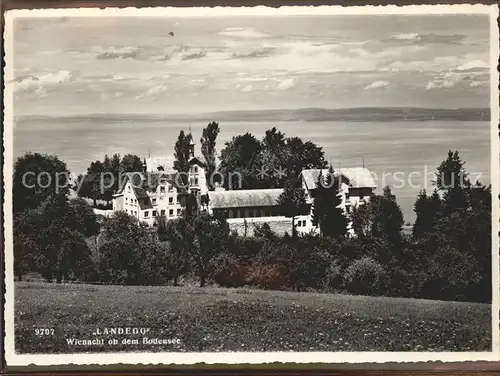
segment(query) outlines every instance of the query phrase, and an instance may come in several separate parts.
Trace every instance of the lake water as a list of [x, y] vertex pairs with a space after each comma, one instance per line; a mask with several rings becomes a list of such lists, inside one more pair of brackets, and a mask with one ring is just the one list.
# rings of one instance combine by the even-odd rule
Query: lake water
[[[407, 221], [414, 221], [413, 204], [420, 189], [425, 188], [432, 191], [431, 174], [445, 157], [449, 149], [458, 150], [473, 178], [480, 176], [481, 182], [490, 184], [490, 126], [489, 122], [428, 121], [424, 122], [293, 122], [286, 123], [274, 122], [220, 122], [221, 131], [218, 138], [218, 149], [234, 136], [250, 132], [260, 139], [266, 131], [274, 126], [289, 136], [298, 136], [305, 140], [310, 140], [323, 147], [326, 159], [336, 167], [365, 166], [375, 174], [379, 193], [384, 185], [391, 185]], [[145, 158], [150, 150], [152, 156], [168, 156], [173, 154], [173, 146], [181, 129], [188, 130], [189, 124], [155, 120], [139, 122], [131, 120], [103, 121], [82, 118], [72, 119], [31, 119], [17, 120], [14, 132], [14, 155], [18, 157], [29, 151], [54, 154], [67, 163], [71, 173], [84, 173], [91, 161], [116, 153], [123, 155], [131, 153]], [[196, 151], [200, 156], [199, 141], [202, 129], [209, 122], [191, 123], [192, 134], [198, 142]]]

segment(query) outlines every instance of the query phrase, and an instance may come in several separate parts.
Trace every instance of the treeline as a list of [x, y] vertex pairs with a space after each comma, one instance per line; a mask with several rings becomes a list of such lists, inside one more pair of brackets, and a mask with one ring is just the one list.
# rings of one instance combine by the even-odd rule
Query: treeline
[[73, 187], [79, 197], [86, 198], [93, 200], [93, 206], [98, 208], [97, 200], [105, 201], [109, 208], [113, 194], [117, 192], [124, 174], [128, 172], [141, 172], [143, 169], [143, 163], [137, 155], [128, 154], [122, 157], [117, 153], [110, 157], [106, 154], [103, 161], [98, 160], [92, 161], [87, 170], [86, 174], [80, 174], [77, 179]]
[[[208, 188], [212, 191], [217, 183], [222, 184], [224, 188], [233, 189], [282, 188], [290, 178], [297, 178], [302, 170], [308, 168], [324, 168], [328, 166], [322, 148], [310, 141], [305, 142], [297, 137], [288, 137], [274, 127], [266, 131], [264, 137], [260, 140], [250, 133], [233, 137], [231, 141], [225, 143], [224, 147], [217, 153], [216, 147], [217, 139], [220, 129], [218, 122], [211, 122], [203, 129], [200, 141], [200, 151], [202, 156]], [[125, 172], [140, 172], [143, 168], [143, 162], [138, 156], [130, 154], [126, 155], [122, 158], [117, 153], [110, 157], [106, 154], [103, 160], [92, 161], [88, 168], [86, 173], [78, 176], [75, 186], [79, 197], [91, 199], [94, 207], [98, 207], [97, 200], [105, 201], [108, 207], [113, 195], [119, 189], [119, 177]], [[174, 146], [174, 162], [172, 166], [162, 166], [168, 170], [172, 168], [178, 172], [188, 172], [190, 167], [189, 162], [191, 158], [190, 149], [191, 134], [180, 131]]]
[[[225, 219], [211, 216], [194, 208], [186, 210], [183, 218], [160, 223], [153, 230], [125, 213], [116, 213], [110, 218], [99, 218], [83, 199], [69, 199], [69, 185], [65, 179], [69, 175], [66, 164], [56, 157], [29, 153], [19, 158], [14, 167], [14, 246], [15, 274], [20, 279], [28, 273], [36, 272], [48, 281], [77, 280], [91, 282], [133, 285], [181, 284], [187, 279], [198, 278], [201, 286], [212, 283], [230, 287], [247, 285], [259, 288], [286, 290], [343, 291], [356, 294], [401, 296], [406, 297], [491, 302], [491, 188], [470, 182], [458, 153], [449, 151], [446, 159], [437, 167], [434, 191], [430, 194], [422, 190], [415, 203], [416, 221], [411, 236], [402, 234], [403, 215], [391, 190], [385, 187], [382, 195], [372, 197], [371, 202], [352, 211], [351, 218], [355, 237], [346, 236], [346, 219], [338, 208], [338, 198], [331, 189], [337, 184], [326, 184], [317, 191], [312, 221], [320, 228], [320, 236], [299, 236], [292, 227], [289, 234], [278, 236], [266, 225], [254, 229], [254, 236], [241, 237], [231, 232]], [[304, 192], [294, 177], [281, 182], [285, 189], [279, 201], [281, 213], [292, 218], [304, 212]], [[285, 145], [282, 150], [288, 150], [290, 141], [275, 130], [270, 130], [264, 139], [283, 140], [269, 145]], [[186, 135], [180, 135], [176, 147], [176, 159], [186, 158]], [[236, 154], [240, 147], [232, 149], [234, 154], [224, 162], [239, 159], [235, 166], [245, 161]], [[46, 180], [35, 187], [37, 172], [44, 172]], [[203, 135], [207, 142], [215, 144], [214, 129], [212, 125], [212, 135]], [[336, 177], [332, 170], [320, 179], [327, 181]], [[223, 150], [240, 142], [236, 136]], [[180, 169], [187, 168], [183, 161], [175, 166]], [[35, 172], [34, 176], [26, 177], [26, 172]], [[208, 156], [215, 148], [206, 148]]]

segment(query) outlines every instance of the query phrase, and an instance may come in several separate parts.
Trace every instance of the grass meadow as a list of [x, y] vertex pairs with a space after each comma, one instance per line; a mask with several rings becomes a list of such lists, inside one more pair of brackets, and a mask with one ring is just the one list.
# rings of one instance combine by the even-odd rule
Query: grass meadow
[[[148, 352], [167, 351], [194, 352], [241, 351], [489, 351], [491, 347], [491, 305], [484, 304], [378, 297], [240, 289], [184, 287], [107, 286], [16, 282], [15, 293], [15, 309], [16, 353], [60, 353], [137, 351]], [[147, 334], [118, 335], [114, 334], [93, 334], [115, 327], [139, 327], [149, 329]], [[84, 345], [69, 345], [66, 339], [102, 340], [102, 344]], [[179, 339], [176, 343], [158, 344], [143, 343], [143, 336], [152, 339]], [[54, 329], [53, 334], [42, 335], [36, 332], [40, 328]], [[112, 345], [107, 343], [114, 338], [118, 342]]]

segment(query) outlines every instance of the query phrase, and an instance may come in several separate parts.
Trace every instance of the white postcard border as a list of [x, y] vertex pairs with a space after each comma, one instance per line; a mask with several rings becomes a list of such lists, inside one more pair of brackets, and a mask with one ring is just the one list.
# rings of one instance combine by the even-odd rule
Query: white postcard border
[[[500, 300], [499, 255], [500, 176], [499, 103], [499, 80], [497, 68], [499, 53], [499, 32], [497, 22], [499, 8], [495, 5], [462, 4], [458, 5], [362, 6], [287, 6], [276, 8], [262, 6], [254, 7], [203, 7], [191, 8], [185, 7], [139, 8], [108, 8], [104, 9], [90, 8], [14, 10], [5, 13], [5, 48], [4, 135], [4, 203], [5, 275], [5, 358], [8, 366], [28, 366], [69, 365], [150, 364], [177, 365], [202, 363], [211, 364], [261, 364], [278, 362], [287, 363], [368, 363], [436, 361], [447, 362], [474, 361], [493, 361], [500, 360], [499, 304]], [[124, 353], [28, 354], [15, 354], [14, 349], [15, 340], [14, 327], [14, 294], [12, 208], [13, 139], [13, 52], [14, 40], [13, 25], [15, 18], [54, 17], [127, 17], [140, 16], [163, 17], [206, 17], [239, 15], [256, 16], [278, 16], [291, 15], [401, 15], [483, 14], [489, 15], [490, 23], [491, 143], [492, 227], [492, 284], [493, 288], [492, 309], [492, 352], [289, 352], [237, 352], [215, 353], [180, 353], [168, 352], [148, 353], [132, 352]]]

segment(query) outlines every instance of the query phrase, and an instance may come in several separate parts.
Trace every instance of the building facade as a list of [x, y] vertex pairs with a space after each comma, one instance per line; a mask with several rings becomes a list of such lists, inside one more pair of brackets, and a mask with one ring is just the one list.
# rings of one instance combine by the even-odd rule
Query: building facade
[[[239, 233], [252, 234], [253, 225], [267, 223], [276, 233], [292, 232], [292, 219], [280, 215], [278, 205], [278, 198], [284, 190], [282, 189], [227, 190], [217, 189], [208, 193], [209, 199], [209, 212], [226, 217], [231, 229]], [[340, 183], [337, 195], [341, 198], [339, 206], [348, 219], [352, 208], [369, 202], [374, 193], [376, 185], [369, 170], [364, 167], [338, 169], [334, 173]], [[320, 231], [312, 222], [312, 216], [314, 205], [314, 195], [317, 188], [320, 176], [328, 174], [328, 169], [307, 169], [302, 171], [300, 178], [304, 189], [309, 210], [307, 214], [294, 217], [295, 227], [298, 233], [309, 233], [316, 234]], [[354, 235], [350, 221], [347, 229], [350, 236]]]
[[[186, 174], [167, 170], [167, 166], [157, 163], [159, 159], [148, 158], [144, 164], [142, 172], [135, 172], [126, 174], [119, 190], [113, 196], [113, 211], [124, 211], [150, 226], [156, 226], [160, 218], [167, 220], [178, 218], [183, 212], [183, 206], [179, 199], [179, 192], [194, 193], [198, 198], [208, 192], [205, 175], [205, 165], [194, 153], [194, 143], [191, 135], [189, 170]], [[187, 181], [188, 186], [184, 187], [183, 181]]]
[[[339, 207], [343, 210], [345, 216], [349, 218], [352, 208], [368, 203], [373, 195], [376, 187], [372, 174], [367, 168], [361, 167], [356, 167], [352, 168], [341, 168], [334, 171], [334, 175], [338, 180], [339, 184], [338, 191], [338, 196], [341, 198]], [[303, 188], [306, 194], [306, 201], [310, 208], [309, 214], [296, 217], [296, 228], [299, 233], [318, 233], [319, 229], [312, 224], [312, 212], [314, 205], [314, 194], [318, 186], [320, 176], [325, 176], [329, 173], [329, 169], [306, 169], [301, 172], [300, 177]], [[348, 223], [348, 235], [354, 235], [351, 222]]]
[[291, 233], [292, 227], [291, 219], [280, 215], [277, 204], [278, 197], [283, 193], [283, 189], [263, 189], [241, 190], [226, 190], [219, 188], [208, 193], [209, 199], [208, 209], [211, 214], [224, 216], [227, 219], [230, 229], [243, 236], [247, 235], [252, 236], [256, 227], [267, 223], [273, 231], [279, 234]]

